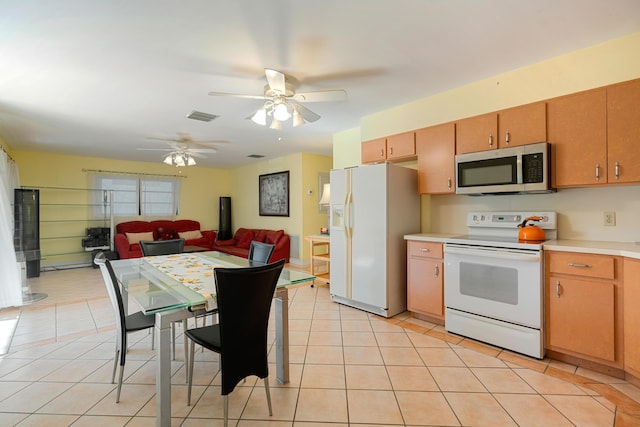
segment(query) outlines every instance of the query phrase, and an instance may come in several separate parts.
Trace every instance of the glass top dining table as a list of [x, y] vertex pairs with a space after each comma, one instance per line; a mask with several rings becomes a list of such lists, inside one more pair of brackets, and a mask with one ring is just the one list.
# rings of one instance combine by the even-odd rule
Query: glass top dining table
[[[155, 326], [157, 338], [156, 399], [156, 425], [161, 426], [171, 426], [171, 322], [182, 321], [186, 326], [186, 319], [193, 316], [194, 311], [215, 308], [215, 288], [213, 272], [215, 268], [239, 268], [262, 265], [253, 261], [215, 251], [146, 257], [111, 261], [117, 279], [122, 289], [123, 300], [126, 304], [130, 296], [145, 314], [155, 314], [156, 318]], [[288, 286], [313, 281], [316, 277], [303, 272], [284, 268], [279, 279], [274, 297], [276, 340], [276, 380], [281, 383], [289, 382], [288, 310]]]

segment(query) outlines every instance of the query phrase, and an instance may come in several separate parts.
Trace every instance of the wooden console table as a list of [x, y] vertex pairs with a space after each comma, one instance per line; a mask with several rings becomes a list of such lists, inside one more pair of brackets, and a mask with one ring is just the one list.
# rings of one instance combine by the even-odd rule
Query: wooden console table
[[[309, 235], [304, 238], [309, 241], [310, 247], [310, 274], [316, 276], [316, 280], [322, 283], [329, 284], [330, 272], [329, 264], [330, 262], [330, 236], [326, 234], [318, 234], [314, 235]], [[326, 267], [326, 272], [318, 272], [318, 268], [321, 264]], [[316, 248], [320, 248], [317, 252]], [[316, 263], [320, 261], [320, 265]]]

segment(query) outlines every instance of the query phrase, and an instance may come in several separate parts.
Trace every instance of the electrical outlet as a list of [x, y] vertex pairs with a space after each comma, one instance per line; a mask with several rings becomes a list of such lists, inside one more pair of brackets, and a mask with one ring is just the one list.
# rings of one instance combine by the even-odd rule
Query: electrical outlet
[[615, 226], [616, 224], [616, 219], [615, 212], [604, 212], [603, 225], [606, 226]]

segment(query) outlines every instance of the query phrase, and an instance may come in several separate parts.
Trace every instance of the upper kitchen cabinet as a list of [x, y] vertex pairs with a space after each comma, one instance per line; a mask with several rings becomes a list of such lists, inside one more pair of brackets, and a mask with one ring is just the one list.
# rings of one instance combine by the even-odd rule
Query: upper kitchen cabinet
[[608, 184], [623, 183], [635, 183], [640, 182], [640, 151], [638, 147], [640, 143], [640, 80], [632, 81], [607, 87], [607, 152], [608, 156], [607, 171]]
[[459, 154], [482, 151], [547, 141], [546, 114], [546, 102], [538, 102], [531, 104], [524, 105], [461, 120], [456, 123], [456, 153]]
[[552, 149], [552, 186], [558, 188], [602, 184], [606, 183], [607, 179], [606, 167], [607, 163], [607, 88], [599, 88], [552, 99], [547, 102], [548, 114], [548, 134]]
[[424, 194], [440, 194], [455, 193], [455, 124], [452, 122], [421, 129], [415, 132], [415, 142], [418, 161], [418, 185], [419, 193]]
[[362, 163], [377, 163], [385, 161], [406, 161], [416, 159], [415, 136], [415, 132], [411, 131], [399, 134], [364, 142], [362, 144], [361, 159]]

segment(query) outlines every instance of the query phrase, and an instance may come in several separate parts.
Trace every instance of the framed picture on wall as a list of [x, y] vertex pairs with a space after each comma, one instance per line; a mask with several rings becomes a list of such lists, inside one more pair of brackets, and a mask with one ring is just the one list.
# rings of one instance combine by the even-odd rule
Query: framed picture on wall
[[289, 171], [284, 171], [259, 176], [259, 216], [289, 216]]

